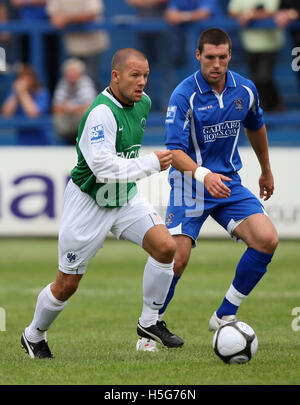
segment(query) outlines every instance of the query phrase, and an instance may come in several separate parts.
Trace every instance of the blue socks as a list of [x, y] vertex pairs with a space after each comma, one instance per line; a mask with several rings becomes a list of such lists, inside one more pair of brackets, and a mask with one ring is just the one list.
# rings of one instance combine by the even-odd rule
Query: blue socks
[[[217, 315], [220, 319], [225, 315], [235, 315], [241, 303], [248, 295], [267, 271], [267, 265], [272, 261], [273, 254], [269, 254], [258, 251], [252, 248], [247, 248], [247, 249], [239, 261], [234, 279], [226, 294], [224, 299], [221, 305], [217, 311]], [[173, 276], [170, 288], [163, 306], [159, 311], [160, 316], [165, 312], [169, 303], [173, 297], [176, 285], [180, 278], [180, 276]]]
[[159, 315], [165, 314], [164, 313], [169, 303], [173, 297], [175, 290], [176, 285], [180, 278], [180, 276], [173, 276], [173, 277], [168, 293], [163, 306], [159, 311]]
[[272, 260], [273, 254], [269, 254], [258, 251], [252, 248], [248, 248], [241, 258], [236, 270], [235, 278], [227, 292], [223, 301], [217, 312], [217, 316], [220, 318], [225, 315], [232, 315], [236, 314], [237, 310], [243, 299], [247, 297], [252, 290], [266, 272], [267, 270], [267, 266], [270, 262]]

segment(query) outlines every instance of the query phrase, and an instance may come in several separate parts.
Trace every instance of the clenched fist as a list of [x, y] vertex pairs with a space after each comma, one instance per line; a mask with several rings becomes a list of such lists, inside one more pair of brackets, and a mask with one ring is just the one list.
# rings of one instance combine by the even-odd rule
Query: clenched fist
[[154, 152], [158, 158], [160, 163], [160, 167], [162, 171], [168, 169], [170, 166], [172, 162], [172, 154], [170, 150], [160, 151], [156, 150]]

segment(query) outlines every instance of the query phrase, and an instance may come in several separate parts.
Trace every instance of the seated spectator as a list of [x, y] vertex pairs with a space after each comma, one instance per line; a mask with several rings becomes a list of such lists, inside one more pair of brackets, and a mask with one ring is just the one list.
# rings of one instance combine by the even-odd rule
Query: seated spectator
[[[160, 111], [165, 113], [167, 109], [169, 98], [175, 86], [175, 80], [173, 72], [173, 65], [172, 56], [168, 51], [172, 46], [172, 34], [170, 30], [160, 31], [150, 31], [138, 31], [136, 35], [138, 40], [140, 50], [147, 56], [151, 70], [158, 69], [157, 82], [155, 75], [151, 74], [147, 82], [146, 93], [150, 96], [152, 103], [152, 109]], [[165, 11], [167, 6], [168, 0], [149, 0], [146, 2], [143, 0], [126, 0], [127, 4], [137, 9], [137, 15], [142, 22], [151, 19], [158, 19], [163, 20]]]
[[[37, 118], [44, 114], [48, 113], [50, 108], [50, 95], [48, 90], [40, 85], [39, 80], [33, 68], [29, 65], [23, 65], [20, 70], [9, 94], [2, 106], [2, 115], [5, 117], [20, 117]], [[18, 143], [24, 145], [41, 145], [48, 144], [47, 133], [45, 129], [33, 127], [29, 128], [18, 129]]]
[[246, 53], [247, 63], [249, 70], [250, 77], [256, 86], [259, 94], [261, 107], [266, 111], [279, 111], [283, 110], [283, 103], [274, 78], [274, 69], [278, 54], [284, 43], [284, 31], [278, 28], [256, 28], [248, 27], [249, 23], [256, 20], [274, 18], [279, 6], [279, 0], [230, 0], [228, 7], [229, 14], [239, 22], [242, 28], [241, 33], [241, 38], [243, 47]]
[[[27, 0], [10, 0], [11, 4], [15, 11], [15, 13], [21, 21], [25, 21], [30, 20], [28, 21], [39, 20], [47, 20], [46, 8], [45, 7], [47, 0], [31, 0], [30, 2]], [[29, 39], [28, 34], [23, 34], [23, 32], [20, 36], [21, 43], [20, 44], [21, 61], [24, 63], [29, 63], [30, 49], [30, 43]]]
[[[50, 91], [51, 95], [53, 94], [54, 86], [58, 79], [59, 67], [58, 58], [59, 60], [59, 39], [56, 33], [48, 32], [50, 33], [43, 33], [41, 37], [42, 49], [40, 50], [32, 48], [33, 44], [31, 42], [32, 39], [28, 33], [22, 33], [18, 35], [19, 49], [19, 58], [22, 63], [33, 63], [33, 52], [41, 52], [42, 58], [42, 66], [39, 75]], [[10, 0], [15, 12], [14, 18], [27, 23], [33, 24], [37, 21], [48, 21], [48, 16], [46, 10], [46, 5], [48, 0]], [[47, 50], [44, 53], [43, 49]]]
[[214, 12], [217, 6], [217, 2], [213, 0], [169, 0], [168, 7], [165, 16], [166, 20], [171, 24], [174, 25], [186, 23], [195, 22], [208, 19]]
[[221, 9], [217, 1], [218, 0], [169, 0], [169, 2], [165, 14], [165, 20], [173, 26], [174, 37], [171, 51], [175, 59], [175, 64], [178, 68], [185, 64], [189, 56], [187, 29], [190, 23], [208, 20], [211, 17], [221, 14]]
[[85, 74], [85, 67], [82, 61], [75, 59], [69, 59], [62, 64], [62, 71], [63, 77], [58, 83], [54, 93], [53, 102], [53, 107], [54, 121], [57, 134], [68, 144], [75, 144], [77, 135], [78, 127], [84, 113], [91, 103], [95, 98], [97, 94], [93, 81]]
[[[69, 31], [63, 34], [67, 56], [80, 59], [85, 63], [87, 75], [94, 81], [100, 92], [101, 84], [99, 79], [100, 63], [100, 56], [109, 46], [109, 37], [106, 31], [97, 29], [98, 30], [91, 30], [78, 32], [74, 31]], [[104, 4], [102, 0], [47, 0], [47, 11], [50, 17], [51, 22], [56, 28], [61, 30], [72, 24], [84, 24], [90, 22], [100, 22], [104, 11]]]

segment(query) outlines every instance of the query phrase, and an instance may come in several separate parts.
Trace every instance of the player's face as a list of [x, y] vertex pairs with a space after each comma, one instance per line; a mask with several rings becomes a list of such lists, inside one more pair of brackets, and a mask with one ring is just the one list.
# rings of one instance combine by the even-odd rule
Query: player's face
[[115, 94], [120, 100], [126, 104], [132, 104], [141, 100], [143, 93], [144, 88], [147, 82], [149, 74], [149, 66], [148, 61], [143, 59], [132, 56], [127, 59], [123, 68], [117, 71], [113, 71], [113, 78], [116, 85], [114, 89], [117, 94]]
[[231, 58], [231, 52], [228, 44], [215, 45], [209, 44], [204, 44], [202, 52], [198, 50], [196, 52], [196, 57], [201, 64], [201, 72], [203, 76], [207, 82], [211, 87], [215, 89], [219, 89], [225, 85], [226, 77], [226, 73], [229, 62]]

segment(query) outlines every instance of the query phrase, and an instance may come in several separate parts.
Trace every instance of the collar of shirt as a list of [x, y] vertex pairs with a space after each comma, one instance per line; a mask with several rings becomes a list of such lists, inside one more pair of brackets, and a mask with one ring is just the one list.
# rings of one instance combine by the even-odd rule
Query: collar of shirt
[[[211, 87], [204, 78], [201, 72], [201, 70], [198, 70], [195, 74], [195, 79], [196, 81], [201, 94], [204, 93], [212, 92], [213, 90]], [[236, 87], [236, 82], [231, 71], [229, 70], [227, 70], [226, 81], [224, 89], [228, 87]]]

